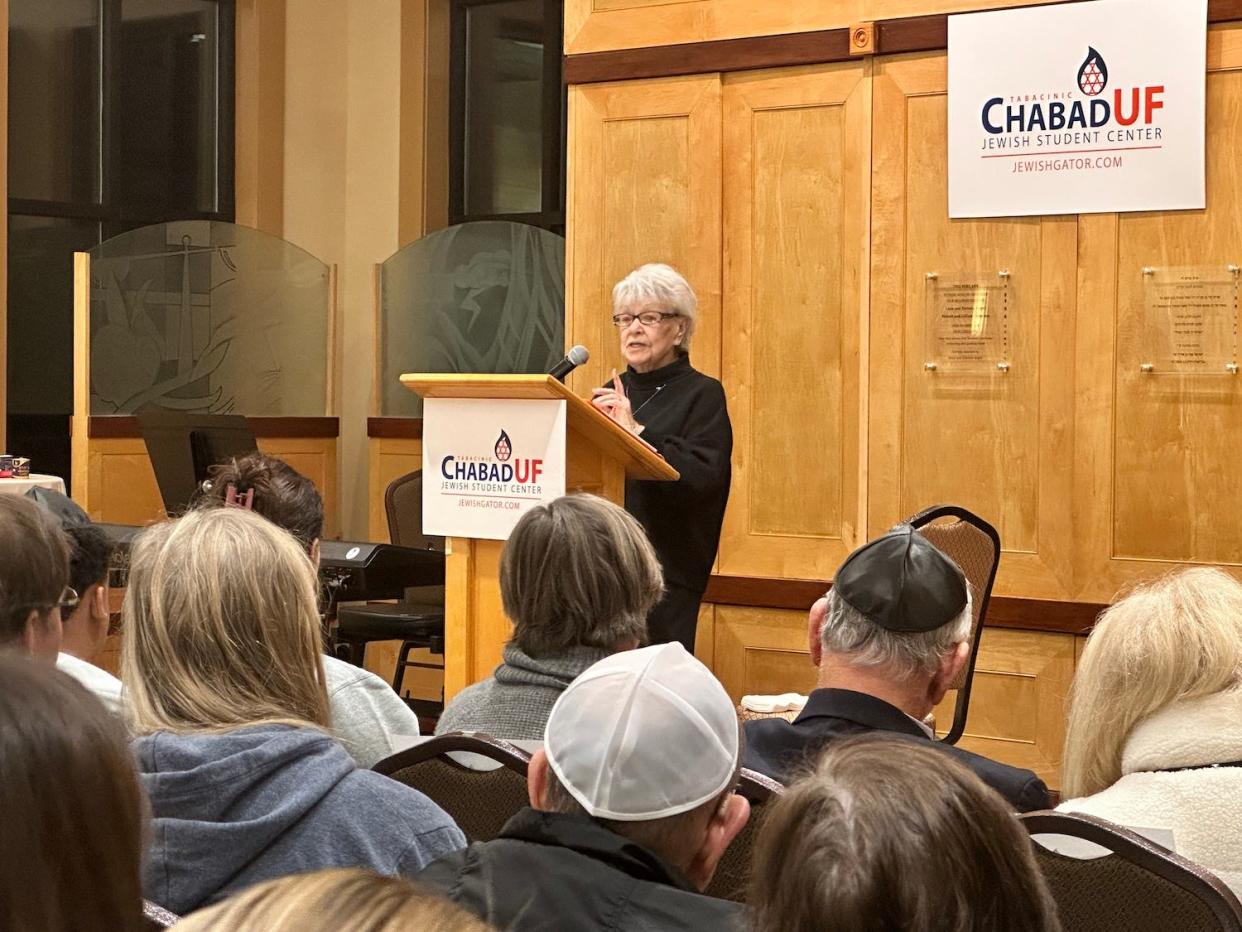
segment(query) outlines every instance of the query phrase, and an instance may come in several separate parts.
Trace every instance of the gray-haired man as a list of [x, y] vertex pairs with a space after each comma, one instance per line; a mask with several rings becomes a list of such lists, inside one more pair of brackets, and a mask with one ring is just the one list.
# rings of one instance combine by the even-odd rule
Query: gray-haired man
[[[970, 656], [971, 608], [967, 584], [959, 568], [916, 530], [903, 525], [855, 550], [839, 568], [831, 592], [812, 607], [809, 620], [810, 651], [819, 671], [817, 686], [800, 715], [791, 723], [777, 718], [747, 722], [745, 766], [786, 781], [805, 761], [837, 738], [880, 730], [915, 741], [934, 741], [934, 735], [922, 721], [941, 699]], [[1005, 765], [956, 747], [937, 745], [969, 767], [1021, 812], [1049, 807], [1047, 787], [1033, 772]]]

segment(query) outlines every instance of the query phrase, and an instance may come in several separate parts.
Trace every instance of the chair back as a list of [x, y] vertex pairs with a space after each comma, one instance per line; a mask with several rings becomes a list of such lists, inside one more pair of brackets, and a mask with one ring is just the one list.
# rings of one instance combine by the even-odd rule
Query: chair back
[[754, 845], [767, 814], [769, 802], [785, 791], [782, 784], [762, 774], [743, 768], [739, 776], [739, 786], [737, 792], [751, 801], [751, 814], [746, 826], [738, 833], [721, 859], [705, 894], [713, 897], [740, 902], [746, 902], [752, 867]]
[[1132, 932], [1237, 932], [1242, 929], [1242, 903], [1224, 883], [1202, 867], [1125, 828], [1088, 815], [1043, 811], [1019, 816], [1030, 836], [1054, 834], [1087, 840], [1111, 852], [1099, 857], [1082, 859], [1052, 851], [1035, 841], [1035, 856], [1054, 897], [1065, 932], [1111, 932], [1122, 929]]
[[[526, 776], [530, 755], [513, 745], [484, 734], [451, 733], [433, 738], [382, 760], [373, 767], [375, 771], [422, 792], [451, 816], [470, 842], [490, 840], [495, 837], [506, 822], [528, 803]], [[449, 756], [450, 752], [466, 752], [482, 756], [501, 765], [493, 769], [481, 770], [466, 766]]]
[[[445, 552], [445, 537], [422, 534], [422, 469], [401, 476], [392, 481], [386, 489], [384, 498], [387, 523], [391, 543], [401, 546]], [[444, 586], [427, 586], [406, 589], [405, 601], [433, 605], [443, 605]]]
[[955, 745], [965, 728], [975, 665], [982, 631], [1001, 554], [1000, 536], [991, 524], [963, 507], [951, 505], [937, 505], [919, 512], [905, 521], [955, 562], [966, 577], [972, 598], [972, 627], [969, 660], [950, 687], [957, 691], [953, 718], [942, 742]]
[[180, 921], [180, 917], [148, 900], [143, 900], [143, 907], [144, 919], [148, 929], [155, 930], [170, 928]]

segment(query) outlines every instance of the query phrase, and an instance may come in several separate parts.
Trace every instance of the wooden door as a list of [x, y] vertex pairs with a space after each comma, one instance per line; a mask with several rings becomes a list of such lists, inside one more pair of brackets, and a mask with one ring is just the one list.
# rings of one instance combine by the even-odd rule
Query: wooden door
[[592, 360], [574, 373], [570, 384], [579, 395], [589, 395], [591, 387], [601, 384], [613, 367], [623, 368], [618, 335], [612, 324], [611, 288], [636, 266], [649, 262], [670, 263], [686, 277], [699, 297], [699, 317], [691, 349], [691, 361], [696, 368], [718, 378], [720, 370], [720, 206], [721, 124], [719, 75], [710, 75], [570, 87], [569, 122], [566, 342], [586, 345]]
[[1189, 564], [1214, 564], [1242, 576], [1242, 478], [1238, 465], [1242, 444], [1242, 375], [1218, 374], [1192, 377], [1140, 371], [1151, 350], [1150, 330], [1145, 326], [1144, 268], [1242, 265], [1242, 137], [1239, 133], [1239, 114], [1242, 110], [1242, 30], [1234, 26], [1209, 29], [1206, 113], [1206, 210], [1083, 216], [1079, 222], [1081, 246], [1080, 305], [1093, 310], [1078, 321], [1076, 365], [1080, 381], [1078, 430], [1082, 452], [1075, 498], [1081, 518], [1077, 540], [1080, 566], [1079, 599], [1106, 601], [1125, 585]]
[[[1076, 288], [1077, 230], [1074, 217], [1038, 217], [992, 220], [949, 220], [947, 206], [946, 56], [942, 54], [895, 57], [877, 62], [874, 86], [869, 432], [869, 534], [874, 535], [929, 504], [955, 503], [975, 511], [999, 529], [1004, 551], [996, 588], [999, 593], [1044, 598], [1072, 597], [1071, 510], [1074, 393], [1073, 342]], [[1003, 272], [1008, 274], [1008, 369], [957, 375], [927, 368], [928, 275], [962, 275], [991, 280]]]
[[734, 431], [733, 483], [720, 546], [719, 571], [728, 575], [826, 579], [861, 539], [865, 513], [859, 480], [862, 420], [860, 352], [866, 333], [871, 99], [867, 63], [852, 63], [729, 75], [724, 80], [724, 239], [723, 374]]

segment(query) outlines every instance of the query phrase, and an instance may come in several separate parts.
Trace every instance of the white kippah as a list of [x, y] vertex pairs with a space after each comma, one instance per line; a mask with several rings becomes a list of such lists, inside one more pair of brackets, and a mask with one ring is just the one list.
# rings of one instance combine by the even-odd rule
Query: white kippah
[[652, 820], [687, 812], [720, 795], [735, 777], [739, 751], [739, 724], [733, 705], [721, 684], [706, 667], [675, 642], [614, 654], [588, 668], [561, 694], [550, 715], [545, 734], [545, 749], [549, 764], [565, 789], [593, 816], [624, 821]]

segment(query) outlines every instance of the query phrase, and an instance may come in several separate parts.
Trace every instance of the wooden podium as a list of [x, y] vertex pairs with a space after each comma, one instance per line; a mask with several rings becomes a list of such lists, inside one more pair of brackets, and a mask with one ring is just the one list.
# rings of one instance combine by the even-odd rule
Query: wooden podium
[[[400, 382], [424, 398], [492, 399], [499, 406], [510, 400], [566, 400], [566, 492], [589, 492], [623, 505], [625, 478], [676, 481], [680, 475], [653, 450], [549, 375], [405, 374]], [[511, 624], [502, 611], [498, 571], [503, 541], [456, 537], [447, 540], [446, 583], [446, 631], [444, 688], [446, 701], [465, 686], [490, 676], [500, 661], [502, 648], [511, 635]]]

